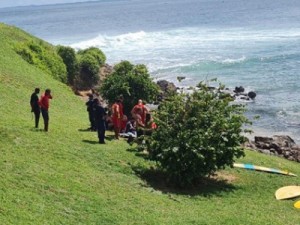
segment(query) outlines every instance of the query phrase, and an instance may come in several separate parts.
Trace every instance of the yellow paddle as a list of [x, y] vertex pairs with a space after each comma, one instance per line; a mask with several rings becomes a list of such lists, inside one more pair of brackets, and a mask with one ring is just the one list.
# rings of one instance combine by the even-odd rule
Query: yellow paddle
[[300, 209], [300, 200], [296, 202], [295, 201], [294, 207], [298, 209]]
[[276, 199], [278, 200], [294, 198], [300, 196], [300, 186], [284, 186], [286, 187], [282, 187], [278, 189], [275, 193]]

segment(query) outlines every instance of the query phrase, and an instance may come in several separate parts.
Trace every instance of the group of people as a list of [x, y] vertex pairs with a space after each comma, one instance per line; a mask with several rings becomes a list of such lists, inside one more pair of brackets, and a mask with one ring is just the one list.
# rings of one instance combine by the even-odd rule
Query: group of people
[[[124, 113], [123, 96], [119, 96], [112, 105], [110, 109], [103, 107], [98, 97], [95, 93], [89, 94], [89, 99], [86, 103], [90, 124], [90, 130], [99, 132], [98, 133], [99, 144], [105, 144], [105, 132], [107, 128], [113, 128], [114, 132], [115, 139], [119, 139], [120, 136], [127, 137], [136, 137], [142, 134], [148, 133], [152, 131], [150, 130], [156, 129], [156, 125], [153, 121], [150, 113], [146, 106], [144, 105], [142, 100], [138, 100], [138, 102], [132, 109], [130, 113], [131, 115], [127, 117]], [[35, 121], [35, 128], [39, 127], [40, 114], [42, 114], [44, 122], [44, 131], [48, 133], [49, 123], [49, 102], [52, 97], [50, 89], [46, 89], [39, 99], [40, 88], [35, 88], [35, 89], [31, 96], [30, 100], [31, 112], [34, 113]]]
[[97, 96], [90, 94], [89, 99], [86, 103], [90, 124], [90, 130], [98, 132], [99, 143], [103, 144], [105, 137], [105, 130], [108, 128], [113, 128], [114, 132], [115, 139], [119, 139], [120, 136], [127, 137], [138, 137], [143, 129], [151, 130], [156, 128], [156, 126], [152, 119], [149, 111], [145, 105], [144, 105], [142, 100], [138, 100], [138, 103], [133, 107], [131, 111], [130, 116], [124, 115], [124, 104], [123, 106], [124, 97], [120, 96], [116, 98], [114, 102], [109, 109], [102, 106]]
[[35, 117], [35, 128], [38, 128], [39, 125], [40, 113], [42, 113], [42, 115], [44, 122], [44, 131], [47, 132], [48, 132], [49, 124], [49, 100], [52, 99], [51, 91], [50, 89], [46, 89], [43, 95], [39, 98], [38, 94], [40, 93], [40, 89], [39, 88], [35, 88], [35, 89], [31, 96], [30, 100], [31, 112], [33, 112]]

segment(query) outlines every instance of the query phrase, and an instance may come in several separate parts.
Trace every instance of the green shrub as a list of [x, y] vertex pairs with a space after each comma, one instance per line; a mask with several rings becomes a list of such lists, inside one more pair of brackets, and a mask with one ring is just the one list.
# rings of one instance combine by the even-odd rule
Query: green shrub
[[114, 72], [106, 78], [101, 86], [100, 91], [103, 97], [108, 100], [109, 103], [113, 103], [118, 96], [123, 95], [124, 99], [124, 111], [128, 116], [132, 108], [137, 102], [139, 98], [147, 102], [150, 102], [155, 100], [158, 94], [158, 88], [156, 84], [152, 81], [145, 65], [132, 65], [129, 61], [124, 61], [114, 66]]
[[104, 65], [106, 61], [106, 57], [104, 53], [98, 48], [94, 47], [90, 47], [90, 48], [78, 51], [78, 54], [81, 55], [85, 55], [89, 54], [94, 57], [97, 61], [99, 66], [103, 66]]
[[15, 47], [16, 52], [25, 60], [29, 63], [37, 67], [47, 73], [51, 75], [56, 79], [62, 82], [66, 83], [67, 79], [67, 74], [66, 67], [63, 61], [59, 55], [55, 51], [54, 47], [47, 46], [44, 42], [39, 42], [35, 41], [31, 40], [33, 41], [24, 42], [17, 44]]
[[78, 72], [78, 65], [75, 51], [73, 48], [64, 46], [58, 46], [57, 49], [57, 51], [60, 56], [63, 60], [64, 64], [66, 65], [67, 75], [67, 80], [68, 84], [72, 85], [74, 81], [75, 76]]
[[104, 65], [105, 63], [106, 58], [104, 54], [100, 49], [93, 47], [87, 49], [78, 51], [77, 58], [78, 58], [78, 62], [79, 72], [75, 79], [75, 84], [76, 88], [81, 89], [88, 89], [92, 88], [96, 85], [97, 85], [100, 79], [99, 77], [100, 73], [99, 74], [100, 67]]
[[97, 61], [93, 56], [89, 54], [84, 54], [86, 55], [81, 56], [79, 63], [79, 70], [80, 88], [88, 89], [91, 88], [98, 83], [99, 79], [99, 72], [100, 66]]
[[21, 55], [22, 58], [30, 64], [34, 64], [34, 56], [31, 52], [31, 51], [26, 48], [21, 48], [16, 52], [20, 55]]
[[[216, 170], [224, 168], [227, 165], [232, 167], [234, 159], [245, 155], [241, 145], [247, 139], [241, 134], [243, 124], [250, 123], [244, 115], [245, 109], [243, 105], [233, 104], [232, 100], [223, 95], [221, 91], [212, 91], [205, 85], [201, 84], [201, 89], [190, 94], [183, 94], [175, 95], [168, 100], [163, 102], [155, 115], [155, 120], [158, 126], [146, 143], [151, 159], [156, 160], [160, 168], [164, 170], [168, 175], [170, 180], [181, 186], [193, 184], [203, 177], [213, 174]], [[223, 89], [221, 84], [217, 90]]]

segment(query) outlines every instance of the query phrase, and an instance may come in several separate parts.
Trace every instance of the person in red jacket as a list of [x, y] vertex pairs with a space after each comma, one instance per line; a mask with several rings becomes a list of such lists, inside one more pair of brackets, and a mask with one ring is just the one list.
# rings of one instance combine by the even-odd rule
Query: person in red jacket
[[52, 99], [51, 91], [50, 89], [46, 89], [44, 94], [41, 97], [39, 101], [39, 104], [41, 108], [42, 115], [44, 122], [44, 131], [48, 132], [49, 120], [49, 111], [48, 113], [49, 107], [49, 99]]
[[118, 104], [119, 106], [120, 116], [121, 120], [120, 124], [121, 122], [120, 129], [120, 133], [125, 131], [126, 125], [128, 120], [126, 115], [124, 113], [124, 106], [123, 101], [124, 103], [124, 99], [123, 95], [120, 95], [119, 97], [119, 101], [120, 100]]
[[120, 95], [119, 98], [119, 104], [118, 102], [120, 113], [120, 118], [122, 119], [124, 115], [124, 103], [123, 105], [124, 99], [123, 95]]

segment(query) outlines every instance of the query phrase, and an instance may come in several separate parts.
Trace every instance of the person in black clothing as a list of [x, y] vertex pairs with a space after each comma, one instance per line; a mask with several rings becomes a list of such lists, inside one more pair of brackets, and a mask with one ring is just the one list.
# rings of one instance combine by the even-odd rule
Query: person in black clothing
[[89, 95], [89, 99], [86, 103], [88, 113], [89, 117], [90, 125], [90, 130], [92, 131], [96, 131], [96, 127], [95, 122], [94, 113], [93, 109], [94, 101], [93, 97], [94, 98], [93, 94], [91, 94]]
[[39, 99], [38, 95], [40, 91], [40, 89], [39, 88], [35, 88], [35, 91], [32, 93], [30, 101], [31, 108], [31, 112], [33, 112], [35, 116], [35, 128], [38, 128], [40, 116], [40, 112]]
[[97, 128], [99, 141], [100, 144], [105, 144], [105, 140], [104, 142], [105, 136], [105, 129], [106, 131], [105, 122], [105, 116], [107, 115], [104, 108], [102, 107], [98, 98], [97, 98], [95, 99], [94, 100], [94, 110], [95, 124]]

